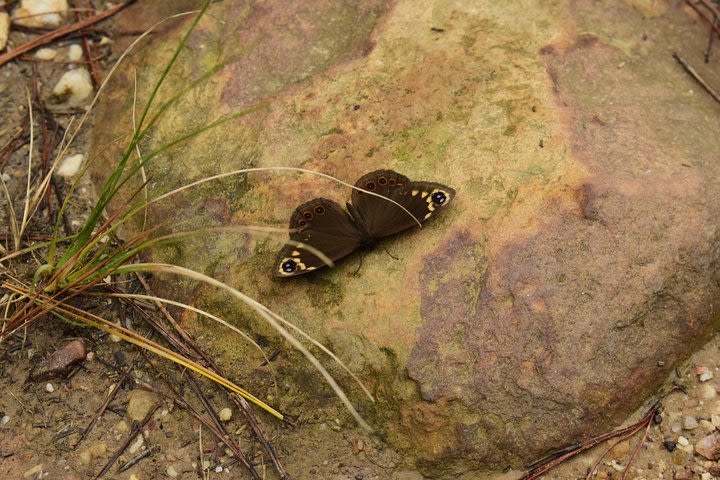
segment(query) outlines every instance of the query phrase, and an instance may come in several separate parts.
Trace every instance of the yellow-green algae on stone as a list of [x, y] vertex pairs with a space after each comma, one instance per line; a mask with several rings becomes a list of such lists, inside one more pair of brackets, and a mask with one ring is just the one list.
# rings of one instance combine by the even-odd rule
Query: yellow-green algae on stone
[[[439, 478], [455, 478], [463, 472], [523, 464], [546, 451], [596, 433], [619, 422], [661, 384], [674, 365], [707, 337], [718, 323], [709, 306], [718, 293], [720, 195], [717, 136], [707, 134], [717, 126], [719, 110], [672, 61], [668, 51], [678, 45], [699, 60], [706, 36], [680, 7], [667, 5], [663, 15], [648, 14], [640, 2], [554, 1], [239, 2], [230, 0], [215, 4], [186, 49], [164, 95], [165, 100], [220, 61], [225, 68], [183, 96], [141, 146], [144, 152], [225, 114], [265, 102], [267, 107], [176, 147], [149, 167], [151, 192], [160, 193], [208, 175], [251, 166], [296, 165], [328, 173], [350, 183], [375, 168], [393, 168], [412, 178], [445, 182], [459, 192], [453, 206], [424, 228], [390, 239], [362, 259], [353, 255], [333, 269], [291, 281], [273, 280], [270, 270], [278, 242], [232, 235], [206, 235], [154, 254], [155, 259], [173, 261], [218, 277], [258, 299], [328, 345], [370, 386], [379, 401], [370, 406], [340, 372], [333, 369], [391, 448], [401, 451], [405, 462]], [[318, 177], [263, 173], [237, 177], [189, 191], [150, 211], [150, 224], [167, 221], [166, 228], [253, 224], [285, 225], [295, 206], [320, 194], [344, 203], [349, 191]], [[284, 410], [335, 409], [331, 395], [301, 357], [290, 353], [277, 367], [293, 392], [276, 399]], [[249, 312], [212, 290], [171, 281], [162, 290], [205, 304], [243, 326], [251, 325], [272, 351], [283, 344]], [[133, 70], [127, 71], [108, 100], [96, 134], [98, 148], [129, 130]], [[179, 27], [136, 58], [141, 99], [183, 29]], [[252, 365], [252, 349], [228, 336], [214, 340], [233, 358]], [[217, 326], [197, 329], [213, 339]]]

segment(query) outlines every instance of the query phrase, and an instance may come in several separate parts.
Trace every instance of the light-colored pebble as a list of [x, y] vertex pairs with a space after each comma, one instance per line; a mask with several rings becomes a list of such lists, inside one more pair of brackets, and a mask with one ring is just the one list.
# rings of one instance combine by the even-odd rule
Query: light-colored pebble
[[43, 465], [42, 463], [35, 466], [28, 470], [23, 474], [23, 478], [36, 478], [43, 470]]
[[705, 472], [701, 474], [701, 480], [711, 480], [714, 478], [712, 474], [708, 472]]
[[620, 459], [624, 457], [628, 453], [630, 449], [630, 445], [628, 441], [623, 441], [618, 443], [612, 448], [611, 452], [614, 459]]
[[703, 399], [708, 400], [709, 400], [715, 397], [717, 393], [717, 391], [714, 385], [709, 383], [704, 383], [700, 388], [700, 394]]
[[6, 173], [2, 173], [0, 176], [2, 177], [2, 181], [6, 183], [11, 179], [10, 175]]
[[220, 420], [225, 422], [230, 420], [232, 416], [232, 411], [230, 408], [226, 407], [222, 409], [221, 409], [218, 414]]
[[92, 455], [89, 450], [85, 449], [80, 452], [79, 455], [80, 460], [83, 465], [90, 465], [93, 459]]
[[691, 430], [696, 428], [698, 427], [698, 423], [695, 417], [691, 416], [685, 416], [683, 420], [683, 426], [682, 424], [683, 429], [687, 430]]
[[216, 473], [220, 473], [224, 470], [223, 469], [222, 465], [217, 465], [214, 470]]
[[77, 62], [83, 58], [83, 51], [81, 46], [77, 44], [73, 44], [68, 48], [67, 57], [69, 61]]
[[8, 415], [4, 415], [0, 420], [0, 425], [4, 426], [5, 425], [10, 421], [10, 417]]
[[699, 376], [700, 383], [701, 382], [705, 382], [711, 380], [714, 376], [712, 371], [711, 370], [707, 370], [702, 372]]
[[129, 453], [132, 454], [136, 453], [143, 445], [144, 443], [144, 439], [143, 435], [139, 434], [134, 442], [130, 445], [129, 449]]
[[71, 106], [78, 106], [92, 94], [93, 88], [89, 72], [84, 68], [77, 68], [72, 70], [65, 72], [53, 89], [52, 96], [54, 101], [60, 103], [66, 103]]
[[34, 57], [40, 60], [51, 61], [56, 57], [57, 53], [56, 49], [48, 48], [42, 48], [38, 50], [34, 53]]
[[60, 164], [56, 171], [57, 175], [67, 178], [74, 177], [80, 170], [82, 166], [84, 159], [84, 155], [80, 154], [74, 154], [66, 157]]
[[682, 436], [679, 436], [677, 442], [678, 444], [682, 446], [686, 446], [689, 445], [689, 441], [686, 437]]
[[130, 420], [142, 421], [155, 406], [158, 401], [157, 395], [149, 391], [135, 388], [130, 394], [127, 409], [127, 415]]
[[699, 421], [700, 428], [708, 432], [710, 432], [714, 431], [716, 427], [711, 423], [713, 422], [703, 419]]
[[716, 415], [714, 414], [712, 415], [711, 416], [711, 423], [716, 427], [720, 427], [720, 415]]
[[0, 52], [5, 48], [9, 34], [10, 26], [10, 19], [9, 15], [5, 12], [0, 12]]
[[20, 7], [14, 10], [12, 15], [14, 23], [31, 28], [47, 28], [59, 26], [68, 10], [68, 4], [67, 0], [22, 0]]
[[682, 427], [680, 423], [673, 423], [671, 426], [671, 431], [674, 433], [679, 433], [682, 429]]
[[620, 464], [615, 460], [611, 460], [609, 463], [610, 466], [615, 470], [619, 472], [621, 472], [625, 470], [625, 466], [624, 466]]
[[166, 470], [167, 475], [171, 478], [175, 478], [178, 477], [178, 473], [172, 465], [169, 465]]
[[720, 432], [714, 432], [698, 441], [695, 445], [695, 451], [703, 457], [709, 460], [716, 460], [720, 455]]
[[45, 390], [49, 393], [50, 393], [54, 392], [55, 389], [52, 383], [47, 383], [45, 387]]
[[139, 477], [135, 474], [131, 474], [128, 480], [139, 480]]

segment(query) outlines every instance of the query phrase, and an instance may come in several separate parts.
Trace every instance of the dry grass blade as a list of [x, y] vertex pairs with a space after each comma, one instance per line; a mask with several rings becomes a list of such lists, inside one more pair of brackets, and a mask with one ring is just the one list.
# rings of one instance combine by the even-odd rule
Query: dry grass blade
[[51, 308], [52, 313], [74, 318], [79, 321], [106, 332], [117, 336], [126, 341], [192, 370], [208, 378], [245, 398], [279, 419], [285, 421], [287, 417], [247, 391], [227, 379], [188, 359], [183, 357], [163, 346], [141, 336], [135, 332], [115, 324], [91, 313], [70, 305], [64, 305], [61, 300], [48, 307], [52, 299], [42, 294], [33, 294], [14, 285], [4, 283], [5, 288], [24, 296], [36, 303], [46, 304], [45, 309]]
[[168, 264], [144, 263], [123, 266], [117, 269], [117, 273], [128, 273], [138, 271], [146, 271], [160, 273], [169, 273], [182, 276], [199, 281], [226, 291], [252, 308], [262, 317], [284, 338], [300, 351], [321, 374], [347, 409], [359, 424], [368, 431], [373, 430], [358, 413], [343, 391], [334, 379], [311, 352], [282, 326], [274, 317], [278, 316], [263, 305], [239, 291], [213, 278], [186, 268]]

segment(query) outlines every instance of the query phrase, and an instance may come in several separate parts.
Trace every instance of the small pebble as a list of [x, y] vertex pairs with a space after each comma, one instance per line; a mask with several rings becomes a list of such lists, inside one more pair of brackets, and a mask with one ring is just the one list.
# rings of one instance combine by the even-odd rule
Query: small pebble
[[9, 174], [3, 172], [0, 176], [2, 177], [2, 181], [6, 183], [10, 181], [11, 178]]
[[53, 89], [52, 94], [53, 100], [58, 103], [66, 103], [72, 106], [78, 106], [87, 98], [92, 94], [93, 88], [89, 72], [84, 68], [78, 68], [65, 72]]
[[714, 478], [712, 474], [708, 472], [705, 472], [701, 474], [701, 480], [711, 480]]
[[135, 453], [143, 446], [144, 442], [144, 438], [142, 434], [138, 434], [140, 435], [137, 435], [137, 439], [131, 444], [128, 450], [130, 454], [134, 454]]
[[128, 480], [139, 480], [139, 477], [137, 475], [133, 474], [131, 474]]
[[683, 436], [679, 436], [678, 439], [677, 443], [683, 447], [689, 445], [689, 442], [687, 438]]
[[6, 45], [9, 33], [10, 27], [10, 19], [9, 15], [5, 12], [0, 12], [0, 52], [4, 49]]
[[22, 0], [20, 7], [14, 10], [12, 14], [13, 22], [19, 25], [30, 28], [50, 28], [59, 26], [68, 11], [68, 4], [67, 0]]
[[699, 377], [700, 382], [705, 382], [712, 379], [713, 378], [713, 374], [712, 371], [708, 370], [700, 374]]
[[38, 50], [34, 53], [34, 57], [40, 60], [51, 61], [56, 57], [57, 53], [56, 49], [48, 48], [42, 48]]
[[76, 154], [65, 157], [60, 164], [56, 171], [57, 175], [67, 178], [74, 177], [80, 170], [84, 160], [84, 154]]
[[51, 393], [55, 390], [53, 385], [51, 384], [53, 383], [47, 383], [45, 389], [48, 393]]
[[720, 455], [720, 432], [714, 432], [698, 441], [695, 445], [695, 451], [703, 457], [709, 460], [716, 460]]
[[630, 449], [630, 445], [628, 441], [624, 441], [616, 444], [612, 449], [612, 455], [614, 459], [620, 459], [624, 457], [628, 453]]
[[703, 419], [699, 422], [700, 427], [707, 432], [711, 432], [715, 430], [715, 427], [710, 421]]
[[224, 422], [228, 421], [231, 419], [232, 415], [232, 411], [230, 408], [226, 407], [222, 409], [221, 409], [218, 414], [220, 420]]
[[43, 465], [42, 463], [35, 466], [28, 470], [23, 474], [23, 478], [36, 478], [43, 470]]
[[682, 429], [682, 427], [680, 423], [673, 423], [671, 427], [671, 431], [674, 433], [679, 433]]
[[68, 49], [67, 56], [68, 60], [75, 62], [81, 60], [83, 57], [83, 51], [79, 44], [72, 44]]
[[38, 363], [33, 369], [30, 375], [30, 379], [34, 381], [41, 381], [59, 377], [68, 372], [71, 367], [83, 361], [86, 357], [86, 343], [81, 339], [76, 339], [66, 344], [51, 354], [44, 360]]
[[620, 464], [615, 460], [611, 460], [610, 462], [610, 466], [615, 470], [619, 472], [621, 472], [625, 470], [625, 466], [624, 466]]
[[698, 427], [698, 423], [695, 417], [691, 416], [685, 416], [683, 420], [683, 424], [682, 428], [686, 430], [690, 430], [694, 429]]
[[700, 388], [700, 393], [702, 398], [706, 400], [707, 400], [711, 399], [715, 397], [717, 393], [715, 386], [709, 383], [704, 383]]
[[8, 415], [4, 415], [0, 420], [0, 425], [3, 426], [7, 424], [10, 420], [10, 418]]
[[357, 455], [364, 450], [364, 443], [362, 439], [358, 438], [353, 442], [352, 447], [352, 454]]
[[222, 465], [219, 465], [215, 467], [214, 471], [217, 473], [221, 473], [223, 470], [223, 469]]
[[171, 465], [167, 467], [166, 471], [167, 475], [171, 478], [175, 478], [178, 477], [178, 472], [174, 469], [175, 468]]
[[157, 395], [152, 392], [136, 388], [130, 394], [126, 413], [130, 420], [142, 421], [155, 406], [158, 402]]

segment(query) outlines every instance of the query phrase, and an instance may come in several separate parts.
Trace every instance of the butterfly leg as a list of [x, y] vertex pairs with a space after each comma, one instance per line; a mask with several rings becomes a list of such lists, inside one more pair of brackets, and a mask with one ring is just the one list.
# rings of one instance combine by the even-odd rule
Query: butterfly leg
[[359, 255], [359, 259], [357, 269], [353, 272], [348, 273], [347, 275], [353, 277], [358, 277], [365, 257], [367, 255], [367, 251], [360, 251]]
[[383, 247], [384, 250], [386, 254], [396, 261], [400, 259], [399, 258], [391, 253], [387, 248]]

